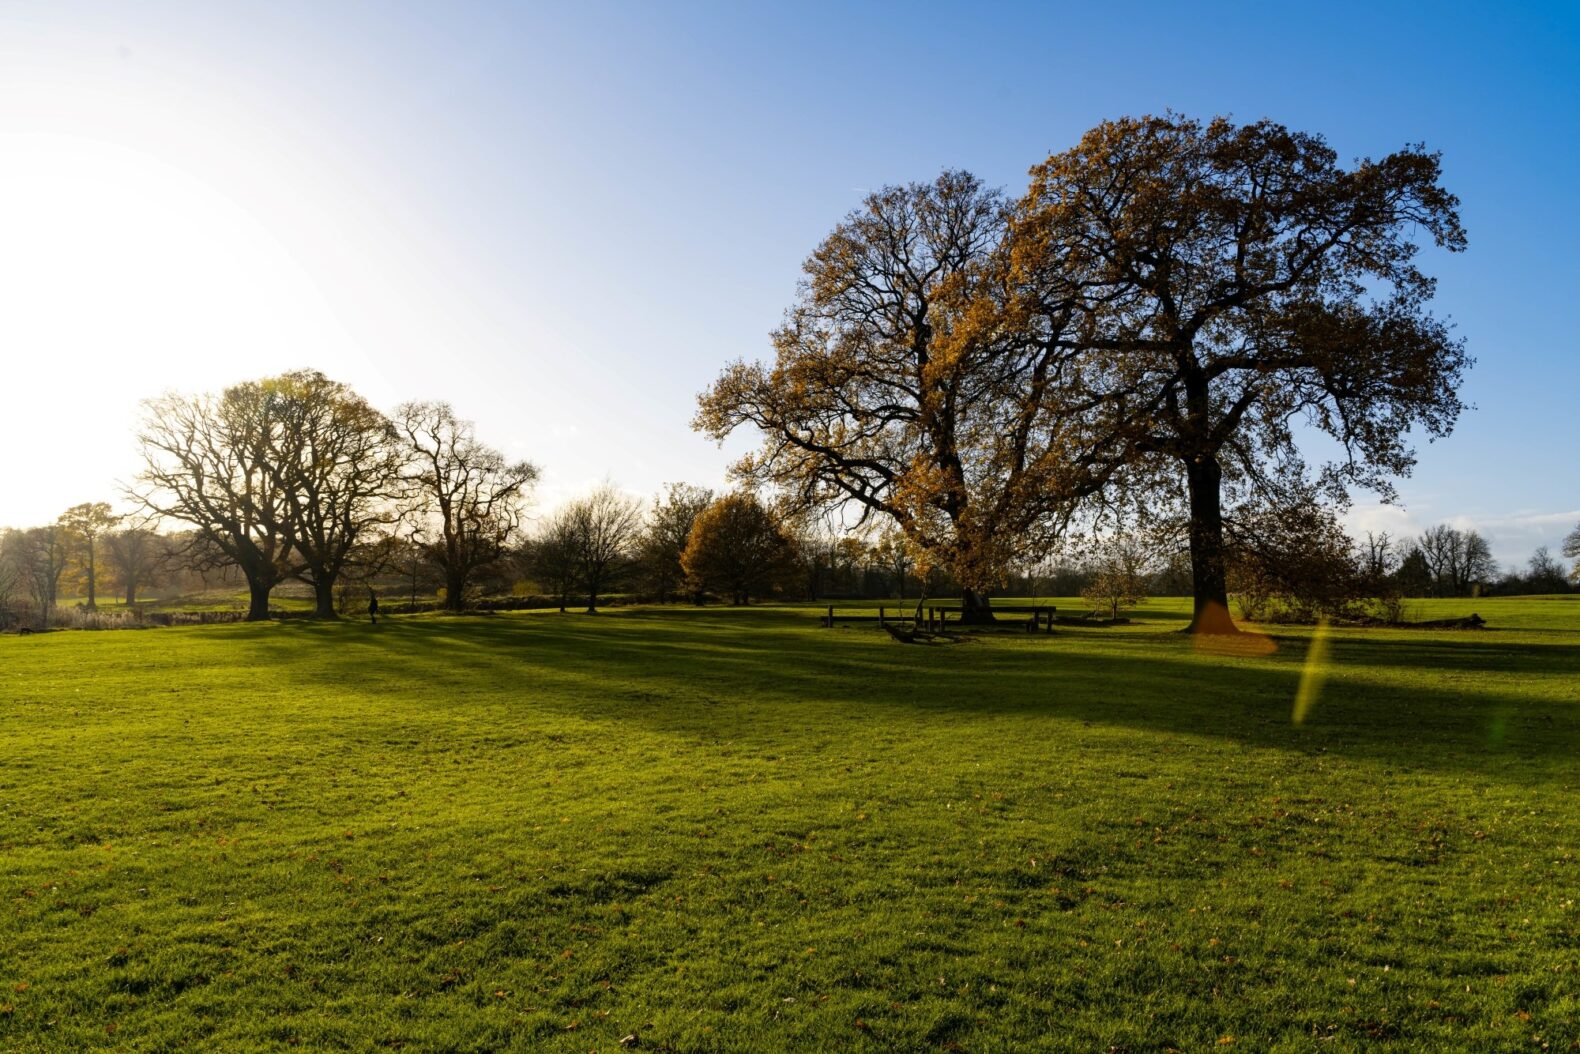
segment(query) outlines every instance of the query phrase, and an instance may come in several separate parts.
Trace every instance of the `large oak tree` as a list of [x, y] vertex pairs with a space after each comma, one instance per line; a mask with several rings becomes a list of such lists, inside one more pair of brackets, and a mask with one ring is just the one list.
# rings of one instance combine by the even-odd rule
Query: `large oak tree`
[[272, 464], [280, 407], [257, 383], [232, 386], [219, 396], [170, 394], [145, 402], [143, 422], [138, 438], [144, 463], [133, 495], [154, 517], [189, 524], [193, 530], [186, 554], [198, 567], [233, 563], [245, 575], [250, 595], [247, 619], [253, 621], [269, 618], [269, 599], [273, 588], [293, 573], [290, 507]]
[[374, 541], [385, 537], [401, 515], [396, 502], [402, 490], [401, 471], [405, 454], [390, 421], [351, 389], [315, 371], [294, 371], [241, 387], [270, 402], [274, 410], [268, 464], [283, 505], [297, 559], [295, 575], [314, 589], [316, 618], [335, 618], [334, 589], [351, 562], [378, 551]]
[[916, 551], [923, 571], [940, 566], [962, 583], [966, 621], [992, 618], [986, 595], [1016, 558], [1044, 548], [1063, 528], [1076, 498], [1098, 489], [1118, 460], [1095, 461], [1090, 448], [1079, 448], [1078, 388], [1065, 377], [1076, 344], [1077, 288], [1063, 286], [1070, 269], [1044, 265], [1033, 291], [1008, 267], [1006, 202], [968, 173], [947, 171], [932, 183], [887, 188], [871, 195], [806, 259], [799, 296], [772, 337], [776, 355], [772, 365], [737, 361], [701, 397], [695, 426], [720, 441], [744, 424], [759, 431], [763, 445], [733, 468], [737, 479], [777, 487], [798, 510], [855, 505], [864, 521], [873, 514], [892, 519]]
[[1225, 573], [1225, 496], [1264, 502], [1305, 490], [1296, 425], [1324, 432], [1343, 447], [1343, 456], [1321, 468], [1318, 481], [1335, 501], [1354, 483], [1391, 496], [1390, 480], [1413, 466], [1412, 428], [1434, 437], [1448, 434], [1463, 406], [1455, 392], [1469, 361], [1460, 342], [1427, 309], [1435, 284], [1417, 262], [1422, 241], [1453, 252], [1466, 245], [1453, 197], [1440, 186], [1440, 158], [1417, 145], [1345, 167], [1322, 138], [1265, 121], [1239, 126], [1222, 117], [1205, 123], [1170, 115], [1106, 122], [1032, 170], [1031, 188], [1011, 216], [1015, 281], [1032, 290], [1049, 274], [1082, 291], [1081, 378], [1087, 425], [1141, 464], [1183, 483], [1187, 503], [1197, 631], [1231, 631]]
[[477, 573], [503, 557], [519, 530], [528, 493], [538, 477], [538, 469], [528, 461], [509, 462], [501, 452], [477, 439], [472, 423], [458, 417], [448, 403], [439, 402], [410, 402], [396, 409], [395, 427], [407, 452], [406, 481], [412, 488], [421, 514], [428, 522], [421, 544], [445, 577], [446, 607], [457, 612], [464, 608], [466, 591]]

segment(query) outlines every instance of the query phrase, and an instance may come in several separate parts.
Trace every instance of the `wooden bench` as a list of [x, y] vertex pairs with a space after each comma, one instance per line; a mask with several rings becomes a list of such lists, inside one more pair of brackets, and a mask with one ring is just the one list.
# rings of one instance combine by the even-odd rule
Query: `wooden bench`
[[914, 623], [918, 621], [913, 608], [910, 614], [889, 613], [890, 609], [880, 606], [876, 615], [868, 613], [872, 609], [859, 609], [865, 613], [858, 614], [836, 615], [836, 607], [829, 605], [826, 615], [820, 616], [820, 625], [830, 628], [837, 624], [864, 622], [875, 622], [881, 626], [891, 622], [901, 622]]
[[[827, 629], [839, 624], [874, 622], [881, 626], [891, 623], [910, 623], [917, 627], [924, 627], [931, 631], [944, 628], [950, 614], [959, 615], [963, 609], [960, 605], [933, 605], [927, 607], [925, 616], [918, 617], [911, 608], [909, 614], [890, 614], [888, 607], [880, 606], [876, 615], [868, 613], [837, 615], [835, 606], [830, 605], [818, 621]], [[1028, 632], [1042, 631], [1051, 634], [1058, 610], [1054, 605], [994, 606], [994, 614], [1030, 614], [1026, 627]], [[859, 609], [866, 613], [872, 609]]]

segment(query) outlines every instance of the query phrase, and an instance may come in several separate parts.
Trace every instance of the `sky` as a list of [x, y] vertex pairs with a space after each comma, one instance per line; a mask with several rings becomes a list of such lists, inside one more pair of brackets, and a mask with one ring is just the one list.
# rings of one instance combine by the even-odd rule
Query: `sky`
[[689, 429], [697, 395], [731, 359], [764, 357], [808, 252], [868, 191], [962, 167], [1017, 194], [1029, 168], [1103, 119], [1164, 111], [1273, 120], [1325, 136], [1342, 158], [1376, 157], [1414, 141], [1443, 152], [1445, 185], [1461, 199], [1469, 252], [1427, 255], [1440, 284], [1435, 311], [1452, 320], [1477, 362], [1461, 394], [1474, 406], [1450, 438], [1425, 446], [1395, 508], [1357, 493], [1350, 524], [1405, 535], [1440, 521], [1482, 529], [1500, 561], [1518, 564], [1580, 523], [1580, 364], [1570, 306], [1579, 287], [1580, 4], [1322, 4], [372, 3], [0, 3], [0, 525], [44, 523], [79, 501], [114, 500], [135, 474], [138, 402], [168, 389], [197, 392], [293, 368], [318, 368], [386, 409], [412, 398], [449, 400], [487, 441], [543, 467], [539, 512], [606, 479], [646, 495], [672, 480], [719, 486], [749, 435], [720, 447]]

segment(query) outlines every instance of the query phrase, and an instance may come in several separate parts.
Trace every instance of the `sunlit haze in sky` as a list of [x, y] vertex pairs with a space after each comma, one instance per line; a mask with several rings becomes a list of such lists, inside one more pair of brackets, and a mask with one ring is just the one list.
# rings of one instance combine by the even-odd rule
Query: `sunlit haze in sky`
[[1271, 119], [1324, 135], [1347, 160], [1422, 140], [1445, 155], [1445, 184], [1460, 197], [1471, 250], [1427, 262], [1440, 279], [1438, 303], [1479, 361], [1463, 394], [1475, 406], [1449, 440], [1426, 446], [1397, 508], [1380, 508], [1360, 493], [1350, 523], [1404, 534], [1441, 520], [1481, 528], [1501, 562], [1523, 562], [1537, 544], [1553, 546], [1580, 518], [1576, 412], [1580, 375], [1571, 305], [1579, 288], [1580, 5], [1527, 5], [1274, 5], [1194, 5], [646, 4], [56, 4], [0, 4], [0, 525], [42, 524], [79, 501], [114, 500], [137, 468], [133, 435], [140, 400], [170, 388], [197, 392], [288, 369], [316, 367], [386, 408], [408, 398], [447, 399], [492, 443], [545, 468], [539, 512], [607, 477], [641, 495], [675, 479], [717, 485], [750, 436], [722, 451], [689, 429], [695, 396], [730, 358], [767, 355], [767, 335], [793, 297], [801, 259], [868, 190], [962, 166], [1018, 194], [1030, 166], [1104, 118], [1161, 111]]

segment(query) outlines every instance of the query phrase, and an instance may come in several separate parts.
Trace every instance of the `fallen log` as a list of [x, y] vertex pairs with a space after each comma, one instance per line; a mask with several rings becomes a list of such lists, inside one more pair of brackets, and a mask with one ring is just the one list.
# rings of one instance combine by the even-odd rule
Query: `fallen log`
[[1488, 623], [1477, 614], [1473, 612], [1469, 617], [1432, 620], [1402, 623], [1398, 624], [1406, 628], [1442, 629], [1481, 629]]

